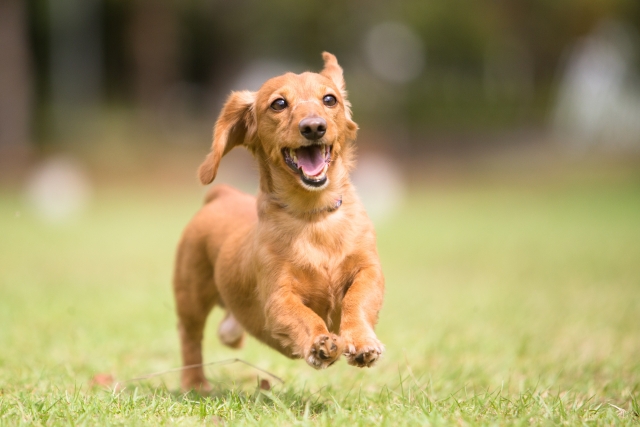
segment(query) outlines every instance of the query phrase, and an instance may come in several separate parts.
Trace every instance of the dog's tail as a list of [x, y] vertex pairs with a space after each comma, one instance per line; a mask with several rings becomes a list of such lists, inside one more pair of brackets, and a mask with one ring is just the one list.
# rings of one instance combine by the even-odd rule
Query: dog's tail
[[210, 187], [205, 194], [204, 200], [204, 204], [207, 204], [219, 197], [223, 194], [234, 190], [232, 187], [222, 184], [219, 185], [215, 185]]

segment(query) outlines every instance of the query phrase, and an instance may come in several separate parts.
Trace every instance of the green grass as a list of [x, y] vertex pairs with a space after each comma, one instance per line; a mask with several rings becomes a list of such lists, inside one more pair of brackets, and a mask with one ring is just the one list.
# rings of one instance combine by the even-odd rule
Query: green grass
[[569, 179], [561, 185], [460, 186], [448, 189], [416, 187], [397, 217], [378, 226], [379, 247], [387, 282], [387, 295], [377, 332], [388, 350], [377, 367], [362, 371], [342, 363], [318, 373], [301, 361], [291, 361], [252, 340], [238, 353], [221, 347], [214, 335], [220, 312], [214, 312], [206, 337], [205, 360], [213, 361], [239, 357], [285, 379], [284, 386], [272, 381], [272, 391], [261, 391], [255, 386], [261, 373], [241, 364], [208, 367], [207, 371], [215, 389], [211, 396], [183, 395], [178, 390], [179, 374], [169, 373], [144, 381], [128, 381], [118, 390], [89, 385], [94, 374], [107, 373], [122, 381], [180, 365], [170, 282], [174, 250], [180, 231], [201, 203], [197, 191], [98, 190], [90, 210], [76, 222], [51, 226], [39, 220], [13, 192], [0, 193], [0, 425], [193, 425], [230, 423], [236, 425], [603, 425], [639, 425], [640, 394], [640, 179], [635, 178], [584, 183]]

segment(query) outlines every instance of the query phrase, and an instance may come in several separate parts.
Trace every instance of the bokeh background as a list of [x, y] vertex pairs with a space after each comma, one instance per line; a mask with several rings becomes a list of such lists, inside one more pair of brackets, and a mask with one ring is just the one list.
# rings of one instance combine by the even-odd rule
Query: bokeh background
[[[551, 394], [593, 403], [596, 416], [603, 401], [625, 408], [640, 388], [640, 242], [640, 2], [636, 0], [454, 0], [244, 1], [200, 0], [0, 0], [0, 369], [0, 394], [18, 396], [23, 389], [54, 397], [104, 371], [122, 379], [179, 366], [171, 281], [174, 250], [182, 228], [200, 205], [203, 192], [195, 171], [209, 149], [213, 123], [230, 90], [257, 89], [264, 80], [286, 71], [319, 71], [322, 51], [334, 52], [343, 67], [358, 132], [359, 163], [353, 178], [378, 232], [378, 244], [387, 282], [387, 295], [378, 331], [388, 353], [376, 370], [356, 371], [340, 362], [329, 374], [315, 372], [299, 361], [293, 363], [252, 341], [239, 356], [287, 378], [297, 389], [326, 383], [336, 391], [362, 379], [364, 391], [399, 390], [398, 380], [410, 374], [420, 391], [430, 381], [430, 398], [447, 398], [463, 388], [513, 391], [553, 389]], [[249, 153], [237, 148], [223, 160], [217, 182], [227, 182], [253, 193], [257, 188], [257, 173]], [[237, 356], [218, 345], [214, 325], [207, 330], [205, 361]], [[166, 377], [168, 388], [177, 388], [176, 375]], [[235, 373], [227, 381], [242, 381]]]
[[194, 182], [191, 172], [207, 150], [213, 121], [230, 90], [257, 89], [264, 80], [285, 71], [319, 70], [323, 49], [335, 53], [343, 66], [355, 115], [361, 129], [359, 141], [365, 183], [370, 181], [369, 172], [378, 169], [393, 194], [399, 185], [417, 179], [448, 180], [472, 170], [521, 169], [527, 165], [538, 172], [560, 160], [590, 157], [602, 160], [637, 160], [640, 149], [640, 42], [640, 5], [636, 0], [498, 1], [366, 1], [293, 3], [282, 1], [271, 2], [70, 0], [4, 0], [0, 8], [0, 177], [4, 186], [26, 188], [37, 200], [39, 193], [65, 192], [52, 182], [68, 187], [69, 211], [79, 208], [97, 183], [160, 179], [181, 184]]

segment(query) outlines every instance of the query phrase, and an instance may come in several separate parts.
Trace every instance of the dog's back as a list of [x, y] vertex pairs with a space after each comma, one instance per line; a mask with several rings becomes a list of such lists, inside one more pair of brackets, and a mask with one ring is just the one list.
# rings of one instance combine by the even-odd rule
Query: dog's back
[[199, 210], [187, 226], [184, 232], [182, 240], [187, 240], [199, 246], [205, 250], [212, 269], [221, 247], [227, 239], [233, 232], [251, 225], [257, 221], [256, 198], [227, 185], [213, 185], [205, 194], [203, 207]]

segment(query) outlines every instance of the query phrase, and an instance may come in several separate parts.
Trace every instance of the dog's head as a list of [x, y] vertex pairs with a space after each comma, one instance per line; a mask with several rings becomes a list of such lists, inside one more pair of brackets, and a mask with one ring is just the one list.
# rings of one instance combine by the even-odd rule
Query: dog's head
[[325, 189], [334, 181], [344, 176], [349, 162], [344, 162], [350, 143], [356, 138], [357, 126], [351, 119], [350, 105], [347, 100], [342, 70], [333, 54], [323, 52], [324, 68], [319, 74], [307, 72], [300, 74], [289, 73], [270, 79], [256, 92], [233, 92], [224, 106], [215, 126], [212, 149], [199, 169], [199, 177], [203, 184], [211, 183], [215, 177], [221, 157], [236, 145], [244, 145], [254, 154], [260, 163], [261, 178], [268, 189], [273, 186], [302, 189], [306, 191], [317, 191]]

